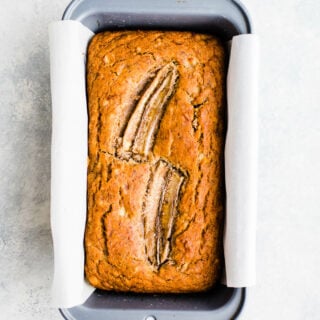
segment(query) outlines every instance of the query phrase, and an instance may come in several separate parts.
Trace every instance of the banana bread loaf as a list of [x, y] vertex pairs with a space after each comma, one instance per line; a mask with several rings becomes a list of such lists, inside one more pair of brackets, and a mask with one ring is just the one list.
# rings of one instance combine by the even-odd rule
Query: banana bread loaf
[[115, 31], [100, 33], [94, 36], [88, 48], [87, 82], [89, 125], [88, 202], [88, 210], [85, 237], [85, 272], [87, 280], [95, 287], [107, 290], [161, 293], [174, 292], [192, 292], [205, 290], [211, 287], [219, 280], [222, 261], [222, 235], [224, 216], [224, 174], [223, 161], [225, 130], [225, 56], [224, 47], [218, 39], [210, 35], [187, 32], [161, 31]]

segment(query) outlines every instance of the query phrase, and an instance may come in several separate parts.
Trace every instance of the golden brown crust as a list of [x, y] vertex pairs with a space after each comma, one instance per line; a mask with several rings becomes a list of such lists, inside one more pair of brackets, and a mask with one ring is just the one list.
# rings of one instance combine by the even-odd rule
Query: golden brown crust
[[86, 260], [85, 271], [88, 281], [95, 287], [108, 290], [145, 292], [190, 292], [208, 289], [218, 281], [222, 262], [221, 241], [224, 210], [223, 154], [225, 130], [224, 121], [225, 108], [224, 103], [224, 50], [222, 44], [213, 36], [188, 32], [150, 31], [118, 31], [100, 33], [93, 37], [88, 50], [87, 86], [89, 109], [88, 213], [85, 237]]

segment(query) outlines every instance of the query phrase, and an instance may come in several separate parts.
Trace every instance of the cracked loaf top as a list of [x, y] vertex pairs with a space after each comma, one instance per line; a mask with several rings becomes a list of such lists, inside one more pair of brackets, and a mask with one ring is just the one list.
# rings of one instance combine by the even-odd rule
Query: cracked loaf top
[[190, 292], [208, 289], [219, 280], [222, 261], [222, 234], [224, 215], [224, 191], [223, 158], [225, 131], [225, 55], [223, 45], [214, 36], [187, 32], [151, 31], [118, 31], [100, 33], [93, 37], [88, 49], [87, 82], [89, 121], [88, 208], [85, 241], [86, 258], [85, 267], [86, 278], [95, 287], [108, 290], [144, 292]]

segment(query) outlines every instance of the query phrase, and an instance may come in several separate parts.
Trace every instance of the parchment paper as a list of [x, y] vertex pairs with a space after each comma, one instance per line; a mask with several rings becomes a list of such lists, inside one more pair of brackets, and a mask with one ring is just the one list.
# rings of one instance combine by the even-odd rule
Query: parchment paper
[[53, 22], [49, 27], [50, 45], [52, 111], [52, 139], [51, 162], [51, 225], [54, 249], [54, 278], [52, 290], [53, 305], [59, 307], [71, 307], [85, 301], [94, 290], [84, 279], [84, 259], [83, 238], [86, 219], [86, 190], [87, 168], [87, 120], [85, 74], [85, 61], [87, 44], [93, 33], [78, 22], [70, 21]]
[[254, 285], [256, 280], [255, 261], [256, 231], [257, 189], [258, 133], [258, 107], [257, 103], [258, 85], [259, 42], [257, 36], [252, 34], [233, 37], [231, 48], [227, 80], [228, 124], [225, 152], [225, 173], [227, 198], [225, 232], [224, 237], [224, 247], [226, 278], [226, 284], [230, 287], [245, 287]]
[[[84, 251], [83, 242], [86, 218], [87, 141], [87, 112], [85, 82], [85, 64], [87, 44], [94, 34], [77, 21], [58, 21], [49, 25], [51, 76], [52, 112], [51, 199], [51, 224], [54, 247], [54, 277], [52, 289], [52, 302], [55, 307], [69, 308], [84, 302], [95, 289], [84, 280]], [[226, 282], [227, 286], [240, 287], [253, 285], [255, 280], [255, 232], [257, 161], [257, 77], [257, 37], [252, 35], [242, 35], [233, 38], [228, 76], [227, 96], [228, 100], [228, 130], [226, 148], [226, 168], [227, 212], [224, 244], [226, 267]]]

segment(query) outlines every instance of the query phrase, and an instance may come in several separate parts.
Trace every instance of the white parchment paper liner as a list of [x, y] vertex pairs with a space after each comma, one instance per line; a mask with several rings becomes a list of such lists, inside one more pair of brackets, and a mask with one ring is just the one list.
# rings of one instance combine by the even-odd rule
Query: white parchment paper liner
[[85, 62], [87, 43], [94, 33], [77, 22], [71, 21], [56, 22], [49, 26], [50, 47], [52, 110], [52, 139], [51, 162], [51, 225], [54, 249], [54, 278], [52, 290], [53, 304], [58, 307], [71, 307], [85, 301], [95, 289], [84, 280], [84, 255], [83, 240], [86, 218], [87, 148], [87, 119], [85, 73]]
[[225, 152], [225, 172], [227, 203], [226, 208], [226, 216], [224, 240], [224, 247], [226, 279], [227, 287], [246, 287], [254, 285], [256, 280], [255, 260], [256, 232], [257, 187], [258, 126], [258, 107], [257, 103], [258, 85], [259, 42], [257, 36], [252, 34], [235, 36], [232, 40], [227, 80], [228, 124]]
[[[51, 224], [54, 248], [54, 277], [52, 289], [52, 302], [55, 307], [68, 308], [83, 303], [95, 289], [84, 279], [84, 248], [83, 244], [86, 216], [87, 142], [87, 112], [85, 78], [85, 65], [87, 45], [94, 33], [77, 21], [58, 21], [49, 25], [51, 76], [52, 112], [51, 198]], [[227, 207], [224, 245], [226, 268], [226, 285], [234, 287], [242, 287], [253, 285], [255, 281], [255, 233], [257, 161], [257, 77], [257, 37], [253, 35], [241, 35], [233, 38], [228, 76], [227, 94], [228, 102], [228, 130], [225, 154], [227, 201]]]

